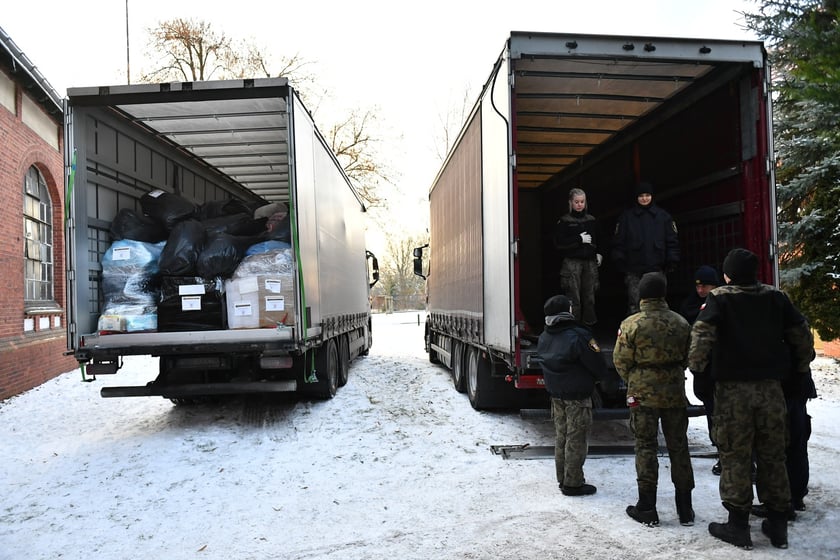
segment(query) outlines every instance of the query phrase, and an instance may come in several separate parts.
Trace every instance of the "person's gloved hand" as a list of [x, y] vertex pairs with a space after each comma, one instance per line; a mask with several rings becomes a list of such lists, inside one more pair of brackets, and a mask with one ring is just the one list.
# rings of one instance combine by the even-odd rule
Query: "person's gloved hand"
[[600, 254], [596, 254], [596, 258], [597, 266], [600, 267], [603, 261], [603, 256]]
[[592, 240], [592, 236], [588, 233], [587, 232], [583, 232], [579, 234], [583, 243], [586, 244], [591, 244]]

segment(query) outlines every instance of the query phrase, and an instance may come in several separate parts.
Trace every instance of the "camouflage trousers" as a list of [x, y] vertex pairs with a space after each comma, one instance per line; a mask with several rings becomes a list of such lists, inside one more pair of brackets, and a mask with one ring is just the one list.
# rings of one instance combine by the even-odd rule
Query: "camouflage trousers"
[[578, 400], [568, 400], [552, 398], [552, 415], [555, 427], [555, 464], [557, 481], [562, 486], [578, 487], [585, 482], [583, 467], [588, 451], [588, 441], [592, 424], [592, 404], [590, 398]]
[[597, 321], [595, 310], [595, 294], [599, 287], [599, 282], [597, 261], [571, 258], [565, 258], [561, 264], [560, 277], [560, 286], [562, 291], [571, 301], [573, 314], [576, 320], [588, 325], [594, 325]]
[[671, 479], [676, 490], [691, 491], [695, 485], [687, 438], [688, 417], [686, 408], [656, 408], [639, 406], [631, 409], [630, 425], [635, 437], [635, 462], [639, 492], [649, 492], [655, 494], [657, 489], [659, 469], [658, 458], [658, 433], [660, 421], [670, 461]]
[[771, 510], [784, 511], [790, 507], [791, 496], [788, 476], [785, 464], [785, 453], [787, 434], [785, 401], [780, 383], [774, 379], [750, 382], [735, 382], [717, 381], [715, 387], [715, 403], [712, 430], [719, 450], [722, 469], [719, 486], [721, 500], [735, 510], [749, 511], [753, 501], [751, 469], [754, 455], [756, 463], [756, 487], [759, 500]]

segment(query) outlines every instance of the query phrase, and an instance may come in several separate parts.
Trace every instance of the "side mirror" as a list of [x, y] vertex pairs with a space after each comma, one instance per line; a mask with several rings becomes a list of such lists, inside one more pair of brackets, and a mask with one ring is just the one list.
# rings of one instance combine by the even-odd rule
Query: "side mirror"
[[366, 249], [366, 259], [371, 260], [371, 272], [372, 282], [369, 283], [369, 288], [371, 288], [378, 282], [380, 278], [380, 274], [378, 264], [378, 260], [374, 254], [370, 251]]
[[425, 280], [427, 276], [423, 272], [423, 249], [428, 247], [430, 245], [426, 244], [421, 247], [414, 248], [413, 251], [414, 260], [413, 261], [413, 271], [415, 275], [420, 277]]

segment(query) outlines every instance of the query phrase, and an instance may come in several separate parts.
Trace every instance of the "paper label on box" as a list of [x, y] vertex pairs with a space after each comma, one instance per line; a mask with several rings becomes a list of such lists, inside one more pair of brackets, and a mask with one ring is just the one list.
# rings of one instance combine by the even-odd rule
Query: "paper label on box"
[[233, 304], [234, 312], [234, 316], [240, 317], [251, 316], [253, 315], [252, 306], [250, 302], [236, 302]]
[[257, 292], [259, 288], [258, 280], [257, 277], [246, 277], [237, 280], [237, 284], [240, 294], [245, 294]]
[[267, 296], [265, 299], [265, 311], [285, 311], [285, 301], [284, 296]]
[[187, 296], [183, 296], [181, 299], [182, 305], [182, 311], [201, 310], [201, 296], [195, 295], [196, 296], [191, 295]]
[[282, 285], [280, 279], [273, 279], [265, 278], [264, 283], [265, 291], [273, 293], [278, 293], [282, 291]]
[[131, 257], [131, 247], [116, 247], [112, 252], [112, 261], [118, 261], [129, 260]]
[[204, 284], [193, 284], [191, 285], [183, 285], [179, 286], [179, 295], [183, 296], [186, 295], [202, 295], [206, 293]]

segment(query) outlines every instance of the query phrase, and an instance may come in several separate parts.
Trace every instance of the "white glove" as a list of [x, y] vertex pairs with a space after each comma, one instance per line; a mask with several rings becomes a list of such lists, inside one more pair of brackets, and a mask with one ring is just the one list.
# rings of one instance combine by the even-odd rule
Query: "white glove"
[[580, 236], [583, 244], [590, 244], [592, 241], [592, 237], [589, 233], [583, 232], [579, 234], [581, 235]]
[[597, 266], [600, 267], [603, 261], [603, 258], [601, 254], [596, 254], [596, 258]]

